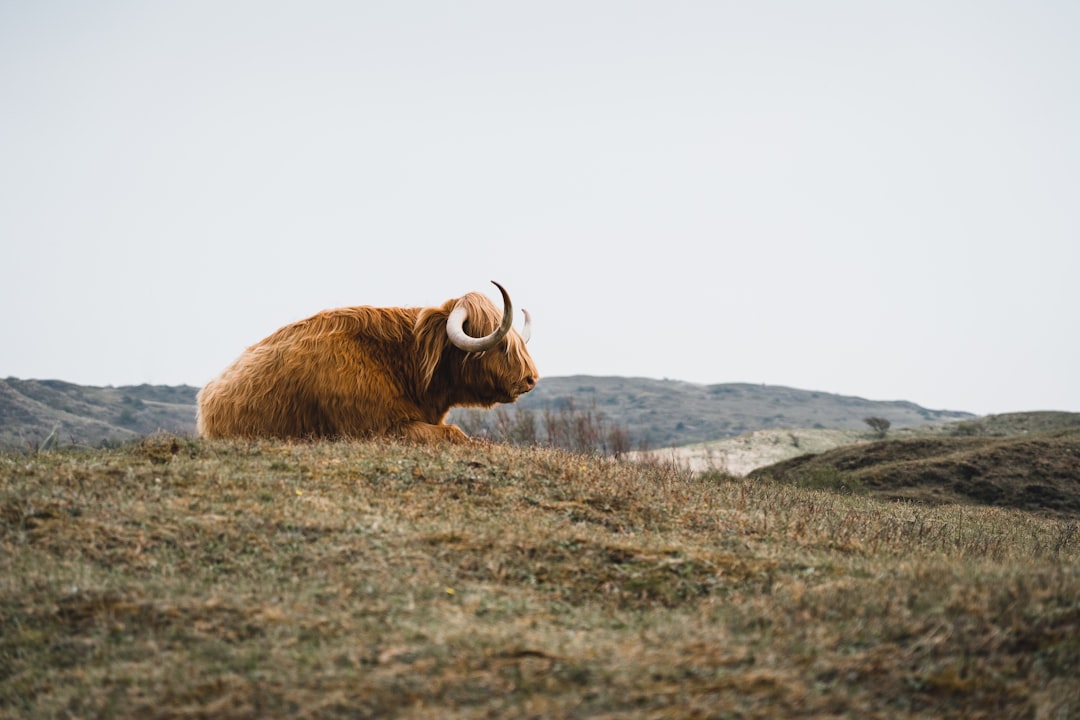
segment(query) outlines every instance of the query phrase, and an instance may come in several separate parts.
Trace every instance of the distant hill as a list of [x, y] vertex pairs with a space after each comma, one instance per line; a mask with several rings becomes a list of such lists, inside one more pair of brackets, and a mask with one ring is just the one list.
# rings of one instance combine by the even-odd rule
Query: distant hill
[[975, 415], [965, 412], [927, 409], [906, 401], [880, 401], [772, 385], [736, 383], [705, 385], [679, 381], [619, 377], [567, 376], [542, 379], [535, 390], [523, 397], [512, 407], [537, 411], [554, 410], [571, 406], [578, 410], [596, 409], [608, 422], [625, 428], [636, 445], [652, 448], [671, 447], [737, 436], [750, 431], [773, 428], [866, 429], [864, 419], [869, 416], [886, 418], [895, 429], [923, 424], [972, 419]]
[[[864, 429], [867, 415], [887, 418], [894, 428], [975, 418], [971, 413], [927, 409], [902, 400], [885, 402], [777, 386], [745, 384], [702, 385], [674, 380], [583, 376], [544, 378], [536, 389], [511, 406], [498, 406], [505, 411], [559, 412], [570, 409], [595, 412], [607, 424], [625, 429], [634, 446], [670, 447], [731, 437], [755, 430], [775, 428]], [[60, 443], [96, 445], [109, 441], [123, 441], [161, 431], [182, 435], [195, 434], [195, 399], [198, 388], [187, 386], [149, 386], [93, 387], [52, 380], [23, 380], [10, 378], [0, 381], [0, 447], [36, 448], [51, 435]], [[495, 410], [483, 414], [492, 418]], [[461, 417], [460, 409], [452, 417]]]
[[0, 381], [0, 447], [27, 449], [38, 447], [49, 438], [60, 444], [99, 445], [105, 442], [129, 440], [163, 431], [180, 435], [193, 435], [195, 431], [195, 398], [198, 388], [187, 386], [154, 386], [148, 385], [113, 387], [83, 386], [56, 380], [23, 380], [8, 378]]

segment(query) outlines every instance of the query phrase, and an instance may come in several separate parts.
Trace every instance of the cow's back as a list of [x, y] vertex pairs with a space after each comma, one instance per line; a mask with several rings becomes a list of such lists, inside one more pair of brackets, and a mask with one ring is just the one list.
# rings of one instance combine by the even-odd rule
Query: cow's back
[[409, 417], [411, 336], [416, 313], [413, 309], [357, 307], [326, 311], [284, 327], [249, 348], [217, 378], [199, 392], [197, 426], [200, 436], [211, 438], [257, 438], [361, 437], [386, 432]]

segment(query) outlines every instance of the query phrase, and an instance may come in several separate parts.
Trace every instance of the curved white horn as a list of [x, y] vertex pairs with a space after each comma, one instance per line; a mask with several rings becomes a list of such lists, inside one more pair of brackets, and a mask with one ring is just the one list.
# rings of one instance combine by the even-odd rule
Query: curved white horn
[[522, 309], [525, 318], [524, 325], [520, 334], [524, 342], [527, 344], [531, 336], [532, 329], [531, 320], [531, 316], [527, 310]]
[[493, 348], [505, 337], [512, 327], [513, 319], [513, 311], [511, 301], [507, 292], [499, 283], [491, 281], [501, 292], [504, 306], [501, 324], [494, 332], [484, 337], [476, 338], [470, 336], [465, 333], [463, 326], [467, 318], [467, 308], [460, 302], [456, 305], [450, 314], [447, 321], [447, 332], [450, 342], [461, 350], [468, 352], [481, 352]]

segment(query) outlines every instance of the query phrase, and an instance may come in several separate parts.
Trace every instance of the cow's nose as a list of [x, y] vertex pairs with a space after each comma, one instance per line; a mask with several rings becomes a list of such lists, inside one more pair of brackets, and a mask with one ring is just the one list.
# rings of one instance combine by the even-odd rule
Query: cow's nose
[[537, 377], [531, 375], [525, 377], [524, 382], [525, 385], [528, 390], [532, 390], [536, 386], [537, 382]]

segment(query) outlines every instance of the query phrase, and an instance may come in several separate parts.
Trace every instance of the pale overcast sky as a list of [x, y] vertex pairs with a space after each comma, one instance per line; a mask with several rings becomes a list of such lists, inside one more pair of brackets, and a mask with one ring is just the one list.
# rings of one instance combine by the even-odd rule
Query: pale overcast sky
[[1080, 4], [1072, 0], [866, 0], [445, 2], [101, 1], [13, 0], [0, 4], [0, 303], [0, 377], [53, 378], [86, 384], [204, 384], [248, 346], [283, 324], [340, 305], [432, 305], [499, 280], [535, 318], [531, 350], [542, 375], [588, 374], [775, 384], [980, 413], [1080, 407]]

